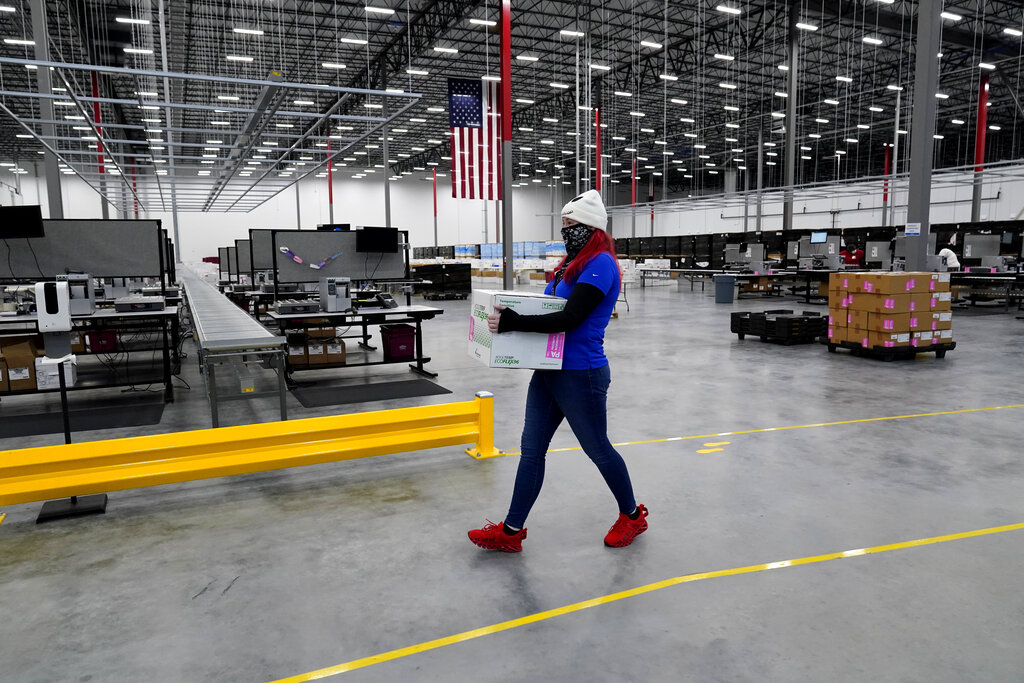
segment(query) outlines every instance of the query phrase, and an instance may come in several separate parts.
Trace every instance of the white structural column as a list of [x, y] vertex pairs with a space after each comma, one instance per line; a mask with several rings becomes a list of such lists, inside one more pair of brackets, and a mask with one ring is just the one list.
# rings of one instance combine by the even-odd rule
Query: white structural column
[[783, 225], [783, 235], [793, 229], [794, 197], [794, 188], [796, 181], [796, 160], [797, 134], [798, 76], [800, 70], [798, 61], [799, 55], [799, 30], [796, 26], [799, 15], [799, 3], [791, 1], [788, 13], [788, 67], [787, 112], [785, 128], [786, 132], [785, 147], [785, 187]]
[[935, 125], [936, 101], [934, 94], [937, 88], [938, 72], [938, 60], [936, 56], [940, 49], [942, 0], [920, 0], [918, 7], [914, 95], [911, 118], [912, 126], [911, 131], [910, 178], [907, 224], [920, 224], [920, 237], [908, 237], [906, 268], [911, 271], [925, 270], [927, 261], [926, 257], [929, 229], [929, 218]]
[[[54, 119], [54, 105], [50, 96], [52, 92], [50, 70], [46, 68], [36, 68], [36, 73], [41, 118], [44, 122], [41, 126], [41, 136], [56, 147]], [[46, 186], [48, 198], [49, 218], [54, 219], [64, 218], [59, 166], [57, 156], [47, 149], [43, 155]], [[31, 7], [35, 60], [49, 62], [49, 50], [46, 7], [44, 0], [33, 0]]]

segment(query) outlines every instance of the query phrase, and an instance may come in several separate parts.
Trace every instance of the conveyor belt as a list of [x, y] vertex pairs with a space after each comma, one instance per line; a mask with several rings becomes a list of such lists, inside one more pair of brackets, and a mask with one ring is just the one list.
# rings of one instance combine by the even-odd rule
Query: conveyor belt
[[242, 350], [284, 346], [285, 338], [275, 335], [224, 296], [212, 285], [204, 281], [187, 269], [182, 269], [182, 279], [200, 347], [205, 351]]

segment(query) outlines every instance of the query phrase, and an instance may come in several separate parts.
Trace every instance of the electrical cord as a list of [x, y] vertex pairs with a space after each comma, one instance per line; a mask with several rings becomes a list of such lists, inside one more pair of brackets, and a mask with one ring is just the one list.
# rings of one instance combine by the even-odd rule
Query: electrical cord
[[25, 240], [33, 257], [37, 270], [39, 273], [40, 277], [45, 278], [46, 276], [43, 272], [39, 264], [38, 259], [31, 242], [30, 238], [25, 238]]

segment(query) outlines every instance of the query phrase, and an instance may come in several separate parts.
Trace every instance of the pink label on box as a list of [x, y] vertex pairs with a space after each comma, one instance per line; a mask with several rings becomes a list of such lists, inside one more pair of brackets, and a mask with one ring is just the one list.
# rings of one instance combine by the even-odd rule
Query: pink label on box
[[929, 290], [933, 292], [936, 288], [936, 283], [933, 279], [929, 284]]
[[868, 346], [868, 337], [864, 337], [861, 341], [861, 346], [867, 348]]
[[884, 347], [895, 347], [895, 342], [889, 341], [885, 341], [883, 344]]
[[905, 286], [905, 290], [908, 292], [912, 291], [915, 287], [916, 285], [916, 281], [915, 279], [911, 279], [906, 282]]
[[885, 298], [883, 307], [887, 309], [895, 309], [895, 299], [891, 298]]
[[852, 313], [848, 313], [847, 316], [847, 323], [848, 325], [852, 323]]
[[555, 334], [550, 334], [549, 336], [545, 355], [547, 358], [558, 359], [562, 358], [564, 347], [564, 333], [557, 333]]
[[909, 305], [910, 312], [914, 312], [916, 309], [916, 303], [912, 300]]
[[[938, 297], [932, 297], [930, 301], [930, 308], [934, 309], [937, 305], [938, 301]], [[931, 284], [934, 285], [934, 283]]]
[[918, 326], [918, 318], [914, 317], [910, 317], [910, 327], [914, 327]]
[[474, 334], [475, 318], [471, 317], [470, 319], [469, 334], [469, 340], [472, 341], [474, 336]]
[[932, 326], [932, 330], [934, 331], [937, 330], [937, 322], [933, 320]]
[[829, 325], [834, 325], [835, 321], [833, 316], [829, 315], [828, 322]]
[[894, 322], [896, 321], [889, 319], [883, 321], [883, 328], [886, 330], [893, 330], [895, 327]]
[[842, 279], [844, 289], [848, 289], [849, 285], [849, 279], [850, 278], [846, 277]]
[[874, 291], [873, 287], [873, 283], [865, 281], [863, 284], [863, 287], [864, 291], [869, 292], [869, 293]]

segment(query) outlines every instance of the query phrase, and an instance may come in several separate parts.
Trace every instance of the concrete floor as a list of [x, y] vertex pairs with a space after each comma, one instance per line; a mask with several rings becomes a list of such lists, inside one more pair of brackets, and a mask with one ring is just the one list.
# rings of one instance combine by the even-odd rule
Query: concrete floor
[[[518, 458], [475, 461], [452, 448], [112, 494], [106, 516], [35, 526], [38, 504], [11, 507], [0, 531], [0, 681], [272, 681], [457, 634], [685, 575], [737, 568], [1024, 522], [1024, 462], [1019, 453], [1023, 407], [672, 441], [664, 438], [1021, 404], [1021, 322], [1012, 315], [955, 315], [956, 349], [945, 358], [887, 363], [827, 352], [821, 345], [785, 347], [738, 339], [728, 331], [730, 310], [780, 308], [780, 300], [743, 299], [729, 306], [675, 284], [629, 291], [630, 309], [611, 322], [606, 346], [613, 365], [609, 433], [614, 442], [656, 441], [622, 446], [639, 500], [650, 508], [650, 530], [628, 549], [607, 549], [601, 542], [617, 511], [596, 470], [579, 450], [551, 454], [544, 491], [528, 523], [529, 537], [520, 556], [482, 551], [468, 543], [465, 530], [504, 516]], [[1007, 532], [844, 559], [715, 577], [671, 586], [378, 663], [336, 676], [351, 681], [1024, 681], [1024, 599], [1018, 578], [1024, 562], [1024, 530]], [[479, 389], [495, 392], [497, 446], [517, 449], [529, 372], [483, 369], [464, 352], [467, 302], [441, 302], [446, 314], [425, 324], [425, 346], [439, 381], [454, 394], [340, 408], [346, 412], [467, 400]], [[192, 354], [182, 372], [194, 391], [178, 390], [160, 425], [135, 434], [207, 427], [210, 419]], [[277, 419], [272, 399], [226, 405], [223, 425]], [[334, 372], [355, 382], [410, 378], [402, 366]], [[291, 417], [329, 414], [331, 409], [307, 410], [290, 398]], [[58, 441], [49, 437], [0, 443], [3, 449]], [[552, 447], [575, 446], [571, 432], [563, 426]], [[727, 442], [719, 452], [700, 454], [706, 442]], [[91, 432], [89, 438], [125, 435]]]

